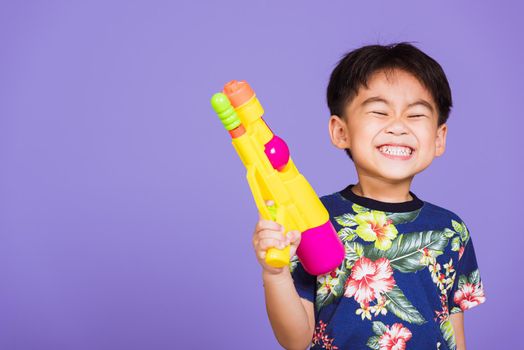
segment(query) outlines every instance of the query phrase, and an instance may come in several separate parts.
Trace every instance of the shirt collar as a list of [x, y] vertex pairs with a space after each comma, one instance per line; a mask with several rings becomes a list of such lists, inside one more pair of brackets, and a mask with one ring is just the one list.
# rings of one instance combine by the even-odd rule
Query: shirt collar
[[342, 197], [356, 204], [369, 209], [382, 211], [387, 212], [405, 212], [414, 211], [420, 209], [425, 203], [417, 197], [413, 192], [409, 191], [409, 192], [413, 199], [409, 201], [391, 203], [393, 202], [385, 202], [376, 200], [366, 197], [360, 196], [354, 193], [351, 189], [355, 184], [351, 184], [339, 192]]

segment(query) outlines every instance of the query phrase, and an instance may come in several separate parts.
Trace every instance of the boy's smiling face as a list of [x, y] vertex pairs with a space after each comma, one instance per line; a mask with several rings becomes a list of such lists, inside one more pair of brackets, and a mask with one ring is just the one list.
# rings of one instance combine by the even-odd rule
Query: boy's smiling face
[[361, 85], [358, 93], [346, 107], [344, 117], [332, 116], [329, 122], [330, 135], [334, 145], [342, 149], [349, 148], [359, 176], [369, 176], [391, 182], [409, 180], [430, 165], [435, 157], [444, 154], [447, 130], [446, 124], [438, 125], [438, 111], [432, 95], [413, 75], [403, 70], [396, 69], [391, 71], [378, 71], [371, 76], [366, 87]]

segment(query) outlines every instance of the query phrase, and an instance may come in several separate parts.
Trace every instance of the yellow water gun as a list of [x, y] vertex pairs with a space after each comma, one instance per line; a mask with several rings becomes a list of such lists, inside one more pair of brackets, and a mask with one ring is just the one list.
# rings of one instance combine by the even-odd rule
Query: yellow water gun
[[[287, 232], [298, 229], [302, 234], [301, 242], [297, 250], [297, 255], [306, 271], [316, 276], [330, 272], [342, 263], [345, 254], [343, 245], [330, 221], [328, 212], [304, 176], [299, 173], [290, 156], [289, 150], [285, 142], [273, 133], [262, 118], [264, 111], [254, 92], [246, 82], [233, 80], [225, 85], [222, 93], [216, 93], [211, 100], [212, 106], [232, 138], [232, 143], [247, 171], [246, 177], [258, 209], [264, 219], [276, 221], [284, 227]], [[266, 262], [271, 266], [282, 267], [290, 263], [289, 246], [283, 249], [271, 248], [267, 251]], [[271, 206], [265, 205], [270, 199], [275, 204]]]

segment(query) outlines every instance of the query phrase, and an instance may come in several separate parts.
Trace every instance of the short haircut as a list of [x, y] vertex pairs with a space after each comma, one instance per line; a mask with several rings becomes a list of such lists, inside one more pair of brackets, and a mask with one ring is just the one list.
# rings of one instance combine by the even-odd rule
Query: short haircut
[[[452, 104], [451, 90], [445, 74], [439, 63], [416, 47], [406, 42], [401, 42], [388, 45], [369, 45], [358, 48], [344, 55], [331, 74], [327, 90], [327, 102], [331, 115], [336, 115], [345, 119], [344, 110], [357, 94], [359, 89], [363, 86], [367, 88], [370, 77], [375, 73], [381, 71], [387, 72], [398, 69], [408, 72], [418, 79], [421, 84], [428, 90], [436, 104], [438, 111], [438, 127], [446, 122], [448, 118]], [[346, 149], [348, 156], [353, 159], [350, 150]]]

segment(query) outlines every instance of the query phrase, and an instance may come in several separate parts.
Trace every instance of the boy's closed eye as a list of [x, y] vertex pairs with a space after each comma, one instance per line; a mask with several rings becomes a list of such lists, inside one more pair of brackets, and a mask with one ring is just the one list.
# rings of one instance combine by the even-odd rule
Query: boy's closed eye
[[[372, 111], [368, 113], [370, 113], [378, 117], [387, 116], [389, 115], [385, 112], [376, 111]], [[427, 116], [423, 114], [415, 114], [413, 115], [409, 115], [408, 118], [423, 118]]]
[[380, 117], [381, 116], [387, 116], [388, 114], [386, 112], [374, 111], [369, 112], [374, 115], [376, 115]]

